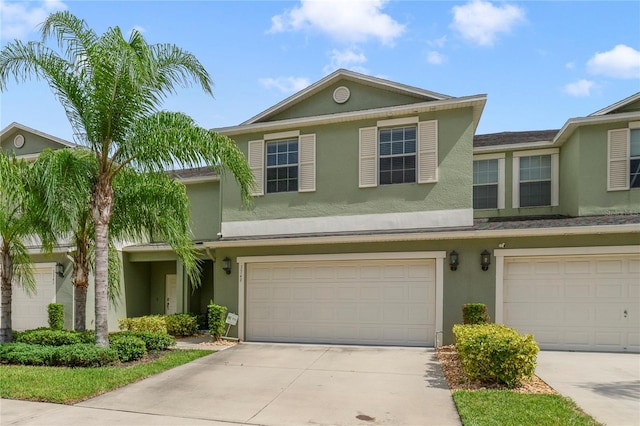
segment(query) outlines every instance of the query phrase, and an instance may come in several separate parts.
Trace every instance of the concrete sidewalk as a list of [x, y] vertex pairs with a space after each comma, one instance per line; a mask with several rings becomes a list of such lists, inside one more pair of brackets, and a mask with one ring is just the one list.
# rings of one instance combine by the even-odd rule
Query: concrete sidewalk
[[564, 396], [571, 398], [577, 405], [600, 422], [612, 426], [640, 426], [640, 354], [610, 353], [572, 352], [541, 351], [538, 355], [538, 365], [535, 374]]
[[0, 403], [1, 425], [135, 424], [140, 425], [216, 425], [231, 424], [262, 425], [356, 425], [379, 424], [408, 425], [460, 425], [459, 418], [433, 349], [297, 345], [241, 344], [76, 405], [65, 406], [4, 400]]

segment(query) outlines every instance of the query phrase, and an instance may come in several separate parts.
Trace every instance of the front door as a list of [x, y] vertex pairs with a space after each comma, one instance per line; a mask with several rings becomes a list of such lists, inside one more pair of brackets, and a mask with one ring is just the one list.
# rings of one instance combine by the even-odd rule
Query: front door
[[174, 274], [166, 274], [165, 307], [165, 314], [173, 314], [177, 313], [177, 276]]

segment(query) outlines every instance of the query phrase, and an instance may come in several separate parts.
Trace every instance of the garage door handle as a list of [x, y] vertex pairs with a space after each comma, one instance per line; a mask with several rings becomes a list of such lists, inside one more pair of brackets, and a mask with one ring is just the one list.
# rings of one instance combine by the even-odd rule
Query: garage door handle
[[625, 308], [624, 313], [624, 318], [627, 318], [628, 314], [627, 310]]

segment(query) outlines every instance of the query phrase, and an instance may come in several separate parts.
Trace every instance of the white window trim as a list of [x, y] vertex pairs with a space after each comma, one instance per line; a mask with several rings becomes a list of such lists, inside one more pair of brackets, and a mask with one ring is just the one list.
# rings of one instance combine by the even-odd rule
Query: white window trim
[[300, 132], [301, 131], [298, 130], [294, 131], [290, 131], [275, 133], [266, 134], [262, 137], [265, 141], [269, 140], [286, 139], [293, 138], [297, 138], [300, 136]]
[[[473, 155], [473, 161], [478, 161], [498, 159], [498, 192], [497, 209], [505, 209], [505, 192], [506, 184], [505, 161], [506, 153], [493, 153], [489, 154]], [[491, 208], [489, 209], [476, 209], [479, 210], [496, 210]]]
[[446, 256], [446, 251], [433, 251], [429, 252], [393, 252], [371, 253], [326, 254], [310, 255], [257, 256], [237, 257], [238, 267], [238, 339], [243, 342], [245, 338], [245, 322], [246, 309], [245, 305], [246, 291], [246, 267], [247, 263], [315, 261], [363, 260], [424, 259], [435, 260], [436, 299], [435, 320], [435, 347], [442, 345], [443, 323], [443, 316], [444, 260]]
[[[543, 149], [523, 151], [513, 153], [512, 168], [512, 208], [520, 208], [519, 201], [520, 178], [519, 167], [521, 157], [526, 157], [544, 155], [551, 155], [551, 207], [559, 205], [559, 148], [553, 148], [549, 149]], [[530, 208], [548, 207], [550, 206], [530, 206], [521, 208]]]
[[377, 128], [384, 127], [392, 127], [406, 125], [416, 125], [419, 121], [419, 117], [408, 117], [392, 119], [385, 120], [381, 120], [377, 121]]

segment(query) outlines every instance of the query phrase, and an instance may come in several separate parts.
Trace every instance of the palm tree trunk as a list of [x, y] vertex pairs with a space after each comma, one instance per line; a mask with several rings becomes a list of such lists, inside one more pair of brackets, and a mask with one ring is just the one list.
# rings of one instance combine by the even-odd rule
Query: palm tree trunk
[[12, 322], [11, 317], [12, 313], [11, 309], [12, 301], [12, 290], [13, 264], [8, 247], [4, 247], [1, 253], [0, 282], [0, 324], [0, 343], [8, 343], [12, 341]]
[[99, 177], [94, 195], [92, 212], [95, 225], [95, 328], [95, 344], [102, 347], [109, 347], [108, 330], [108, 227], [111, 216], [113, 204], [113, 190], [109, 181], [108, 175], [104, 174]]
[[77, 331], [85, 331], [86, 327], [86, 308], [87, 294], [89, 283], [89, 260], [86, 251], [87, 243], [77, 238], [76, 245], [76, 251], [74, 257], [73, 274], [74, 296], [75, 304], [74, 329]]

